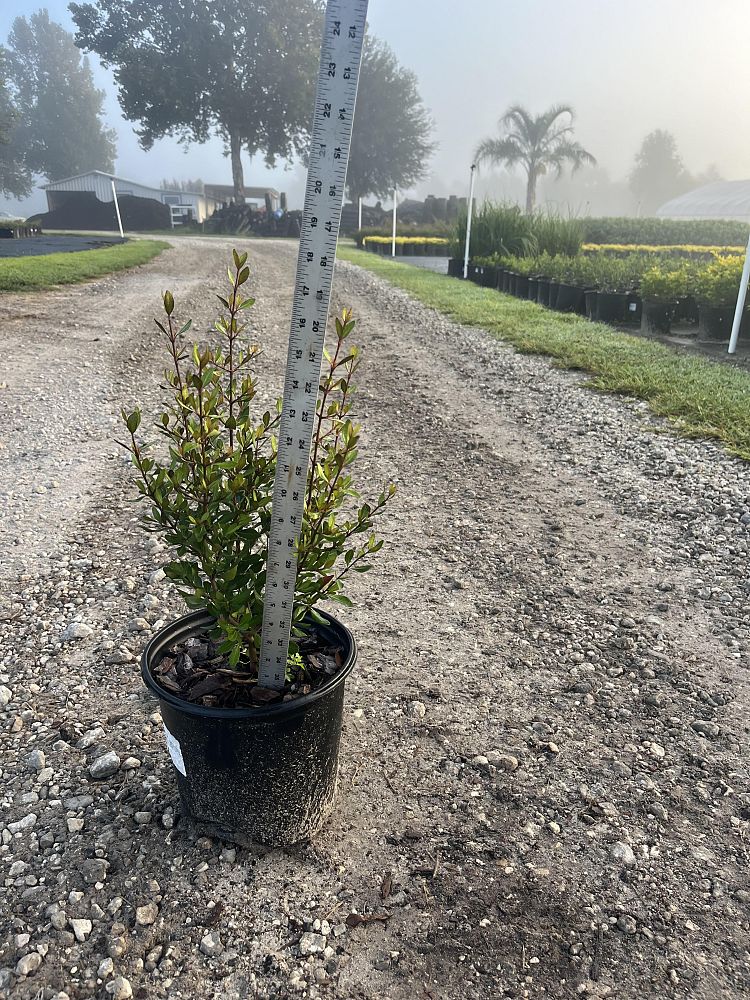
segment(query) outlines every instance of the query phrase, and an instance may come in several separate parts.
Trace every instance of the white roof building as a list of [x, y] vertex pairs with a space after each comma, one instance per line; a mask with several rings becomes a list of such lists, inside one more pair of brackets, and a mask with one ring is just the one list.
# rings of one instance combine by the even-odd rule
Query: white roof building
[[686, 193], [663, 204], [656, 212], [657, 217], [677, 219], [728, 219], [746, 222], [750, 222], [750, 180], [713, 182]]
[[202, 222], [211, 215], [220, 204], [218, 200], [203, 193], [160, 189], [122, 178], [97, 170], [93, 170], [86, 173], [61, 179], [42, 186], [47, 195], [48, 207], [50, 212], [60, 204], [60, 197], [54, 193], [67, 191], [88, 192], [93, 193], [102, 202], [113, 202], [112, 184], [113, 180], [117, 196], [127, 195], [156, 200], [172, 208], [173, 219], [185, 216], [189, 209], [195, 222]]

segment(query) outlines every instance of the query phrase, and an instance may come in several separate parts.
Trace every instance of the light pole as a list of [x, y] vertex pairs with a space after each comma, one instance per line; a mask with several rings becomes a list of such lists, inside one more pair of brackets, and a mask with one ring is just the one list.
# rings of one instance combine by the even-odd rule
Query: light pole
[[391, 256], [395, 257], [396, 251], [396, 240], [397, 218], [397, 190], [394, 186], [393, 191], [393, 200], [392, 223], [392, 249]]
[[476, 168], [476, 164], [471, 164], [470, 185], [468, 204], [463, 269], [463, 278], [466, 279], [468, 275], [468, 265], [470, 249], [471, 226], [472, 222], [474, 189]]
[[745, 260], [740, 285], [728, 350], [729, 355], [735, 353], [745, 306], [748, 286], [750, 279], [750, 237], [746, 250]]

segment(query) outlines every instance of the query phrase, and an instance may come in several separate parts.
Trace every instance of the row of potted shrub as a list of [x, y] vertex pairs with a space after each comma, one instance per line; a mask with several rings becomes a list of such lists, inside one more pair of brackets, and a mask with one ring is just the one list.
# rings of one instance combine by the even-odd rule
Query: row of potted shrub
[[[697, 326], [701, 339], [724, 341], [730, 334], [742, 271], [742, 257], [715, 255], [709, 262], [689, 261], [664, 256], [656, 264], [653, 257], [633, 254], [622, 258], [581, 255], [574, 257], [542, 255], [538, 257], [494, 257], [471, 262], [467, 276], [475, 282], [561, 311], [578, 313], [594, 320], [618, 324], [639, 325], [645, 333], [667, 334], [675, 323], [681, 322]], [[462, 262], [452, 259], [449, 273], [462, 276]]]
[[[425, 236], [397, 236], [395, 240], [395, 256], [447, 256], [449, 252], [449, 242], [446, 238]], [[362, 245], [365, 250], [383, 255], [391, 255], [393, 248], [393, 237], [379, 236], [365, 236]]]

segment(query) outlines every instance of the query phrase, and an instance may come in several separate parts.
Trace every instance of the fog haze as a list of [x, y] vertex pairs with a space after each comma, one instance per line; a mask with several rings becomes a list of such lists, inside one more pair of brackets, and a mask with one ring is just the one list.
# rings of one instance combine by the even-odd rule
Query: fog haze
[[[478, 140], [495, 132], [498, 118], [511, 103], [520, 102], [536, 113], [556, 103], [570, 103], [577, 110], [577, 139], [597, 157], [601, 170], [581, 179], [594, 188], [598, 177], [624, 183], [644, 135], [656, 128], [672, 131], [688, 170], [697, 175], [713, 164], [726, 179], [750, 178], [750, 147], [746, 111], [750, 97], [750, 67], [746, 52], [750, 28], [750, 6], [746, 0], [633, 0], [624, 3], [572, 0], [562, 4], [548, 0], [472, 0], [461, 5], [444, 0], [370, 0], [370, 29], [390, 44], [401, 63], [417, 73], [423, 98], [435, 121], [437, 147], [427, 179], [415, 188], [415, 195], [465, 193], [472, 152]], [[118, 132], [117, 174], [146, 183], [159, 183], [163, 177], [199, 177], [208, 182], [231, 183], [231, 172], [219, 140], [184, 151], [175, 141], [162, 140], [149, 153], [141, 150], [131, 124], [121, 117], [112, 76], [91, 57], [97, 85], [107, 92], [106, 119]], [[244, 161], [246, 184], [270, 184], [289, 193], [291, 207], [301, 206], [305, 172], [298, 166], [268, 170], [259, 158]], [[520, 199], [524, 186], [520, 175], [509, 176], [483, 168], [479, 190]], [[542, 187], [543, 200], [578, 210], [590, 195], [564, 181]], [[0, 11], [0, 41], [5, 42], [14, 17], [39, 9], [27, 0], [6, 0]], [[65, 3], [51, 0], [46, 5], [51, 17], [73, 32], [74, 26]], [[38, 192], [21, 205], [26, 212], [45, 208], [44, 197]]]

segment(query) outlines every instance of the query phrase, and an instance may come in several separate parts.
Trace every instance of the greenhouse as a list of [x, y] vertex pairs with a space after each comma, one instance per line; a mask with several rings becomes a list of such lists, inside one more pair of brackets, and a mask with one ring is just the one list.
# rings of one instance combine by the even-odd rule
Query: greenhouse
[[716, 182], [699, 187], [667, 202], [658, 209], [657, 216], [665, 218], [706, 219], [730, 219], [742, 221], [750, 221], [750, 180]]

